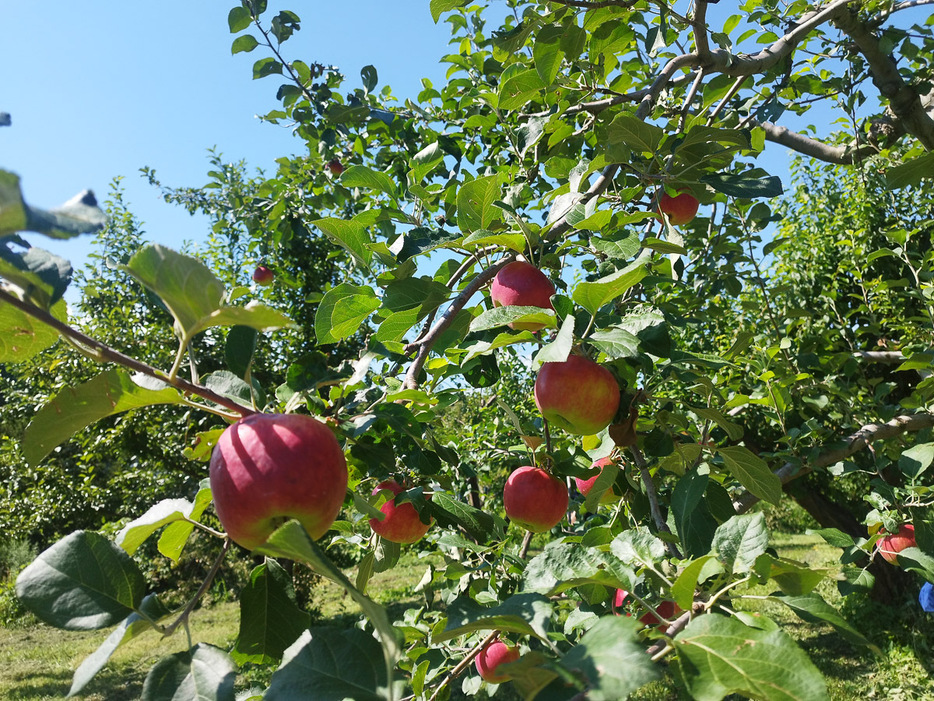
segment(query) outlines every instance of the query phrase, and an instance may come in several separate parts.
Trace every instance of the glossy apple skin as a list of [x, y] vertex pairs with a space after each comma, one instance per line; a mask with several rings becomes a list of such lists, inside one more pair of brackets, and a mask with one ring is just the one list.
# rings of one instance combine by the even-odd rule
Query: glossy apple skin
[[532, 532], [546, 532], [556, 525], [566, 516], [569, 500], [569, 494], [565, 483], [542, 469], [531, 466], [523, 466], [512, 472], [507, 480], [504, 490], [504, 508], [507, 516], [514, 522]]
[[506, 674], [498, 674], [497, 669], [500, 665], [515, 662], [520, 658], [520, 650], [516, 647], [512, 647], [500, 641], [494, 641], [482, 649], [475, 659], [475, 666], [481, 678], [488, 682], [498, 684], [508, 681], [512, 678]]
[[882, 537], [878, 542], [879, 553], [887, 561], [893, 564], [898, 564], [897, 553], [909, 547], [916, 547], [916, 543], [914, 531], [914, 526], [910, 524], [902, 524], [896, 534], [889, 534]]
[[[491, 297], [495, 307], [504, 306], [533, 306], [553, 310], [553, 306], [550, 299], [555, 292], [555, 286], [548, 277], [532, 264], [522, 261], [513, 261], [499, 270], [491, 285]], [[543, 328], [544, 324], [521, 323], [510, 323], [508, 327], [518, 330], [538, 331]]]
[[344, 172], [345, 168], [339, 159], [334, 159], [327, 163], [327, 167], [331, 174], [336, 177], [341, 175]]
[[535, 403], [546, 420], [570, 433], [580, 435], [595, 435], [609, 425], [618, 410], [620, 399], [619, 385], [613, 375], [605, 368], [584, 356], [570, 355], [565, 362], [547, 362], [541, 366], [534, 387]]
[[[383, 520], [372, 518], [368, 521], [372, 530], [386, 540], [400, 544], [409, 544], [414, 543], [424, 537], [431, 525], [423, 523], [413, 505], [408, 502], [397, 506], [391, 498], [379, 509], [386, 515]], [[390, 490], [394, 496], [406, 491], [396, 480], [388, 480], [379, 484], [373, 491], [374, 495], [383, 490]]]
[[[586, 499], [598, 478], [602, 475], [603, 470], [606, 466], [614, 463], [614, 460], [609, 456], [593, 462], [592, 467], [600, 468], [600, 473], [589, 479], [585, 479], [575, 477], [575, 481], [577, 488]], [[606, 490], [600, 501], [601, 504], [608, 504], [618, 502], [618, 498], [614, 493], [612, 488]]]
[[279, 525], [292, 518], [298, 519], [313, 539], [318, 539], [328, 530], [338, 515], [346, 493], [348, 476], [344, 454], [333, 432], [323, 423], [307, 415], [291, 414], [255, 414], [242, 419], [225, 429], [213, 451], [209, 469], [210, 484], [217, 514], [228, 535], [238, 544], [250, 550], [259, 547]]
[[261, 265], [256, 268], [253, 273], [252, 278], [257, 285], [264, 286], [271, 284], [274, 278], [274, 273], [270, 268]]
[[659, 201], [659, 210], [668, 216], [670, 223], [675, 226], [687, 224], [695, 218], [699, 207], [699, 202], [694, 196], [687, 192], [683, 192], [673, 197], [666, 192], [663, 192]]

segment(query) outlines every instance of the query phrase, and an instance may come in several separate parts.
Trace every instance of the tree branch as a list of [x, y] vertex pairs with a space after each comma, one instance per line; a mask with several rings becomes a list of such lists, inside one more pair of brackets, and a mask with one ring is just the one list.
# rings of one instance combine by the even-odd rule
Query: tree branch
[[[638, 466], [643, 483], [645, 486], [652, 516], [659, 531], [670, 533], [671, 532], [661, 511], [655, 486], [643, 455], [636, 445], [629, 446], [635, 464]], [[681, 560], [682, 556], [679, 550], [673, 543], [665, 541], [665, 545], [671, 555]]]
[[[834, 464], [856, 453], [876, 440], [882, 440], [894, 437], [906, 432], [913, 432], [934, 426], [934, 413], [920, 413], [919, 414], [898, 416], [883, 424], [867, 424], [843, 440], [845, 445], [827, 451], [818, 456], [810, 465], [799, 465], [789, 462], [773, 472], [784, 485], [819, 468]], [[733, 500], [734, 510], [739, 514], [744, 513], [760, 500], [757, 496], [745, 492]]]
[[772, 142], [780, 144], [805, 155], [825, 162], [844, 165], [854, 165], [877, 153], [878, 149], [873, 145], [864, 143], [855, 147], [851, 145], [839, 146], [833, 146], [778, 125], [768, 122], [755, 122], [753, 119], [752, 124], [756, 124], [764, 130], [766, 139]]

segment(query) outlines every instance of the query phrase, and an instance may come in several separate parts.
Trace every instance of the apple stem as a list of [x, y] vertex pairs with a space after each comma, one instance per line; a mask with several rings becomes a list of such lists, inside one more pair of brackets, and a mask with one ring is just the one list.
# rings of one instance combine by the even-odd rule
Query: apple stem
[[462, 674], [474, 659], [486, 646], [494, 641], [499, 637], [499, 630], [494, 630], [480, 643], [471, 650], [452, 670], [443, 680], [428, 701], [436, 701], [444, 688], [452, 681]]
[[520, 559], [524, 560], [526, 559], [533, 535], [533, 531], [526, 531], [518, 555]]

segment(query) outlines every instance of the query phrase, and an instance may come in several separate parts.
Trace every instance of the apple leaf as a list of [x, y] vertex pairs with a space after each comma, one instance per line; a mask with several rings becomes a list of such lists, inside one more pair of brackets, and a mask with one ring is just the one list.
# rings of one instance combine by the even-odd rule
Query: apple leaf
[[22, 196], [19, 176], [6, 170], [0, 170], [0, 236], [26, 230], [27, 221], [27, 209]]
[[620, 114], [608, 125], [606, 133], [608, 142], [612, 144], [624, 144], [636, 152], [655, 156], [658, 150], [659, 145], [665, 136], [664, 130], [659, 127], [627, 114]]
[[161, 701], [175, 699], [196, 699], [200, 701], [235, 701], [235, 689], [236, 667], [229, 655], [219, 648], [203, 643], [198, 643], [188, 650], [176, 653], [160, 660], [149, 672], [144, 682], [141, 697], [142, 701]]
[[390, 313], [380, 324], [373, 338], [378, 341], [385, 342], [398, 342], [402, 340], [407, 332], [417, 323], [420, 316], [420, 311], [417, 307], [401, 311]]
[[[51, 346], [58, 340], [59, 334], [55, 329], [37, 320], [19, 309], [8, 304], [0, 304], [0, 363], [11, 363], [25, 361]], [[64, 322], [68, 316], [65, 301], [60, 300], [51, 307], [52, 316]]]
[[[522, 699], [535, 699], [550, 683], [559, 678], [559, 674], [555, 671], [553, 659], [545, 656], [540, 652], [531, 650], [521, 656], [519, 660], [502, 666], [502, 671], [510, 675], [512, 683], [520, 693]], [[556, 698], [568, 698], [570, 694]]]
[[88, 190], [83, 191], [59, 207], [51, 210], [45, 210], [29, 206], [24, 202], [21, 192], [19, 177], [10, 171], [0, 170], [0, 237], [20, 231], [32, 231], [57, 239], [67, 239], [100, 230], [106, 222], [106, 215], [98, 206], [93, 193]]
[[494, 204], [502, 198], [502, 189], [497, 176], [480, 177], [465, 183], [459, 188], [456, 199], [457, 205], [457, 220], [459, 228], [465, 233], [488, 229], [493, 222], [503, 214], [502, 210]]
[[498, 107], [502, 110], [512, 110], [522, 107], [535, 97], [545, 84], [535, 69], [528, 69], [511, 75], [504, 80], [500, 86]]
[[780, 478], [771, 471], [765, 461], [760, 458], [743, 446], [730, 446], [717, 449], [717, 453], [722, 457], [727, 468], [733, 477], [737, 479], [749, 492], [770, 503], [777, 506], [780, 502], [782, 494], [782, 484]]
[[75, 531], [48, 548], [20, 573], [16, 581], [16, 594], [22, 604], [40, 619], [50, 625], [68, 630], [95, 630], [115, 624], [132, 613], [140, 606], [145, 592], [146, 583], [138, 566], [126, 552], [106, 537], [93, 532]]
[[66, 260], [40, 248], [31, 247], [20, 253], [14, 252], [4, 243], [0, 248], [0, 277], [4, 278], [23, 291], [25, 299], [43, 309], [48, 309], [60, 300], [71, 281], [73, 272], [71, 264]]
[[292, 646], [285, 651], [282, 664], [274, 674], [269, 688], [263, 696], [264, 701], [294, 701], [304, 699], [319, 701], [341, 701], [346, 698], [360, 701], [385, 701], [388, 686], [385, 666], [379, 664], [380, 646], [370, 634], [362, 630], [326, 627], [315, 627], [302, 633]]
[[[212, 495], [208, 478], [204, 478], [201, 482], [192, 507], [186, 520], [175, 521], [167, 525], [159, 539], [157, 546], [161, 554], [177, 563], [194, 527], [192, 521], [200, 521], [202, 514], [212, 500]], [[218, 436], [221, 431], [217, 431]]]
[[491, 341], [479, 341], [468, 347], [467, 348], [467, 356], [462, 360], [462, 365], [476, 357], [488, 354], [497, 349], [503, 347], [517, 343], [526, 343], [534, 341], [535, 338], [530, 331], [522, 331], [517, 333], [504, 332], [499, 334]]
[[346, 220], [334, 218], [321, 218], [311, 223], [318, 228], [330, 239], [347, 250], [360, 263], [365, 267], [368, 267], [372, 258], [372, 252], [368, 246], [372, 242], [367, 232], [367, 225], [357, 218]]
[[701, 181], [709, 185], [715, 189], [729, 196], [747, 199], [759, 197], [775, 197], [783, 194], [783, 188], [780, 178], [776, 176], [757, 177], [749, 173], [735, 174], [721, 173], [702, 176]]
[[888, 169], [885, 174], [886, 182], [889, 188], [896, 189], [911, 185], [919, 185], [922, 178], [931, 178], [934, 171], [934, 153], [927, 153], [919, 157], [910, 160]]
[[536, 70], [539, 76], [545, 85], [549, 85], [554, 82], [565, 55], [562, 49], [561, 40], [564, 33], [564, 27], [559, 24], [544, 26], [537, 34], [533, 48], [533, 57]]
[[27, 427], [23, 441], [23, 449], [28, 465], [35, 466], [57, 446], [85, 427], [107, 416], [150, 405], [181, 403], [184, 397], [176, 390], [167, 386], [163, 389], [147, 389], [136, 383], [128, 373], [117, 369], [105, 371], [91, 380], [76, 387], [64, 389], [38, 412]]
[[248, 327], [261, 331], [266, 331], [296, 326], [289, 317], [273, 308], [255, 301], [251, 301], [246, 306], [223, 306], [200, 320], [192, 330], [192, 333], [197, 333], [211, 327], [224, 326], [237, 326]]
[[442, 13], [455, 9], [467, 4], [467, 0], [430, 0], [430, 11], [433, 19], [436, 25]]
[[512, 305], [513, 306], [496, 307], [485, 311], [470, 322], [470, 332], [476, 332], [483, 331], [517, 322], [542, 324], [547, 328], [554, 328], [556, 324], [556, 317], [554, 311], [540, 307]]
[[449, 605], [447, 611], [447, 623], [444, 631], [432, 635], [433, 642], [441, 642], [470, 632], [496, 630], [534, 636], [546, 641], [552, 613], [552, 605], [546, 597], [535, 593], [521, 593], [509, 597], [495, 607], [482, 607], [468, 597], [460, 596]]
[[661, 672], [645, 652], [637, 637], [639, 623], [632, 618], [608, 616], [600, 618], [582, 637], [577, 645], [569, 650], [560, 661], [561, 666], [569, 670], [582, 673], [589, 686], [585, 698], [595, 701], [614, 701], [627, 698], [630, 694], [646, 684], [660, 678]]
[[614, 588], [633, 589], [638, 579], [632, 569], [612, 555], [593, 548], [584, 547], [578, 542], [558, 540], [548, 543], [541, 553], [532, 558], [526, 567], [524, 589], [530, 591], [552, 596], [578, 586], [593, 584]]
[[719, 562], [711, 555], [704, 556], [690, 562], [678, 576], [671, 588], [671, 595], [677, 605], [684, 611], [690, 610], [694, 600], [695, 590], [699, 582], [703, 582], [706, 578], [714, 574], [718, 574], [724, 570]]
[[572, 297], [573, 301], [581, 305], [592, 314], [596, 314], [601, 307], [620, 296], [643, 279], [647, 273], [644, 260], [638, 260], [625, 268], [593, 282], [581, 282], [575, 288]]
[[274, 559], [268, 558], [265, 563], [253, 569], [249, 581], [240, 592], [240, 624], [238, 637], [232, 653], [234, 660], [241, 665], [246, 662], [265, 664], [280, 660], [285, 650], [296, 641], [311, 622], [310, 615], [296, 604], [291, 577]]
[[152, 622], [157, 622], [170, 615], [171, 611], [162, 604], [154, 593], [144, 597], [139, 609], [144, 615], [136, 612], [132, 613], [119, 624], [96, 650], [84, 659], [74, 673], [68, 697], [78, 694], [105, 665], [117, 648], [149, 630], [156, 630]]
[[573, 314], [568, 314], [565, 318], [558, 333], [552, 342], [542, 347], [535, 356], [532, 363], [532, 369], [537, 370], [543, 363], [552, 362], [565, 362], [570, 354], [574, 339], [575, 318]]
[[799, 563], [783, 558], [778, 558], [766, 553], [757, 558], [754, 569], [761, 577], [773, 579], [785, 594], [793, 596], [806, 595], [828, 576], [830, 570], [822, 569], [813, 569], [805, 563]]
[[395, 183], [387, 174], [362, 165], [354, 165], [346, 170], [341, 177], [341, 185], [352, 188], [359, 187], [379, 191], [389, 195], [394, 201], [399, 197]]
[[736, 515], [718, 527], [714, 535], [713, 548], [720, 560], [729, 570], [739, 573], [753, 569], [757, 558], [765, 552], [768, 546], [768, 531], [766, 527], [764, 514], [760, 512], [755, 514]]
[[646, 527], [636, 527], [622, 532], [615, 537], [611, 543], [611, 552], [627, 565], [649, 566], [662, 560], [667, 553], [663, 542], [652, 534]]
[[868, 647], [876, 654], [881, 654], [880, 650], [847, 621], [839, 612], [815, 592], [799, 596], [787, 596], [772, 594], [769, 599], [781, 602], [787, 606], [806, 622], [813, 623], [827, 623], [834, 627], [842, 636], [852, 643]]
[[688, 556], [699, 557], [709, 552], [718, 525], [706, 504], [704, 497], [709, 477], [693, 470], [683, 475], [674, 488], [671, 499], [671, 508], [674, 518], [675, 527], [683, 548]]
[[380, 306], [380, 301], [370, 287], [357, 286], [349, 283], [341, 283], [327, 292], [319, 304], [315, 317], [315, 333], [319, 344], [328, 344], [335, 343], [358, 332], [365, 319]]
[[506, 525], [502, 518], [495, 514], [475, 508], [452, 498], [444, 492], [437, 492], [428, 504], [430, 514], [434, 517], [440, 526], [458, 526], [462, 528], [473, 538], [483, 543], [493, 539], [500, 540], [505, 537]]
[[794, 699], [798, 701], [822, 701], [828, 697], [823, 677], [807, 656], [786, 633], [777, 628], [764, 630], [747, 626], [736, 619], [716, 614], [706, 614], [696, 618], [674, 638], [674, 642], [678, 655], [674, 663], [676, 672], [692, 697], [698, 701], [719, 701], [731, 693], [762, 699]]
[[614, 326], [606, 329], [593, 332], [587, 339], [588, 342], [606, 354], [608, 360], [614, 360], [622, 358], [635, 358], [639, 353], [639, 339], [628, 330]]
[[442, 247], [453, 246], [463, 238], [463, 233], [423, 227], [414, 227], [400, 236], [388, 249], [396, 256], [396, 261], [401, 264], [413, 257], [427, 253]]
[[126, 524], [116, 536], [115, 542], [131, 555], [145, 542], [152, 533], [166, 525], [186, 519], [193, 509], [193, 504], [185, 499], [167, 499], [159, 502], [148, 509], [144, 515]]
[[477, 248], [489, 245], [500, 245], [519, 253], [524, 250], [527, 242], [525, 237], [522, 233], [508, 232], [499, 232], [495, 233], [484, 229], [478, 229], [463, 239], [462, 245], [469, 250], [473, 250]]

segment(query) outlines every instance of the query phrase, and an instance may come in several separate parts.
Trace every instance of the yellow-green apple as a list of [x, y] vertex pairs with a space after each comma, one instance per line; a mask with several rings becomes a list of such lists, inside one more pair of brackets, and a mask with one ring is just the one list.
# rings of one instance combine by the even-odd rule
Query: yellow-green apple
[[348, 476], [344, 454], [333, 432], [324, 424], [311, 416], [296, 414], [255, 414], [237, 421], [222, 433], [213, 451], [209, 468], [210, 484], [217, 515], [230, 538], [250, 551], [261, 545], [278, 526], [290, 519], [297, 519], [314, 539], [320, 538], [330, 527], [338, 515], [346, 493]]
[[260, 264], [254, 271], [252, 277], [253, 281], [258, 285], [263, 286], [267, 286], [273, 282], [274, 274], [272, 270], [266, 266]]
[[673, 225], [681, 225], [686, 224], [693, 220], [697, 213], [699, 206], [698, 200], [691, 194], [687, 192], [682, 192], [675, 196], [671, 196], [667, 192], [663, 192], [658, 202], [658, 207], [659, 211], [667, 215], [669, 222]]
[[535, 403], [547, 421], [573, 434], [584, 435], [595, 435], [610, 424], [619, 407], [620, 395], [618, 383], [610, 371], [586, 357], [571, 354], [565, 362], [546, 362], [541, 366], [534, 387]]
[[488, 644], [480, 651], [475, 659], [475, 666], [481, 678], [491, 683], [499, 684], [511, 680], [510, 675], [503, 673], [498, 673], [497, 669], [500, 665], [514, 662], [518, 660], [520, 656], [519, 648], [510, 646], [500, 641], [495, 641]]
[[899, 527], [897, 534], [888, 534], [882, 537], [878, 542], [878, 546], [879, 552], [885, 560], [893, 564], [898, 564], [897, 553], [909, 547], [916, 547], [914, 528], [913, 524], [904, 524]]
[[[491, 285], [491, 296], [494, 306], [530, 306], [553, 310], [553, 306], [550, 299], [555, 292], [555, 286], [548, 277], [532, 264], [522, 261], [515, 261], [503, 267], [496, 275]], [[509, 323], [510, 329], [536, 331], [544, 327], [543, 323]]]
[[[598, 474], [586, 480], [581, 478], [575, 477], [575, 482], [578, 489], [586, 499], [597, 480], [602, 474], [605, 467], [614, 463], [613, 458], [609, 456], [598, 460], [593, 463], [592, 467], [601, 469]], [[611, 485], [604, 493], [600, 501], [601, 504], [608, 504], [617, 502], [619, 498], [615, 495]]]
[[388, 480], [378, 484], [373, 491], [374, 495], [383, 490], [389, 490], [393, 496], [381, 506], [380, 511], [385, 515], [383, 519], [371, 518], [369, 522], [372, 530], [386, 540], [401, 544], [411, 544], [423, 538], [432, 524], [422, 522], [412, 503], [408, 502], [398, 505], [394, 504], [394, 497], [403, 492], [404, 488], [395, 480]]
[[541, 532], [548, 531], [560, 522], [566, 514], [569, 501], [568, 489], [565, 482], [551, 475], [541, 468], [530, 466], [523, 466], [512, 472], [506, 482], [504, 489], [504, 508], [507, 516], [514, 522], [532, 532]]

